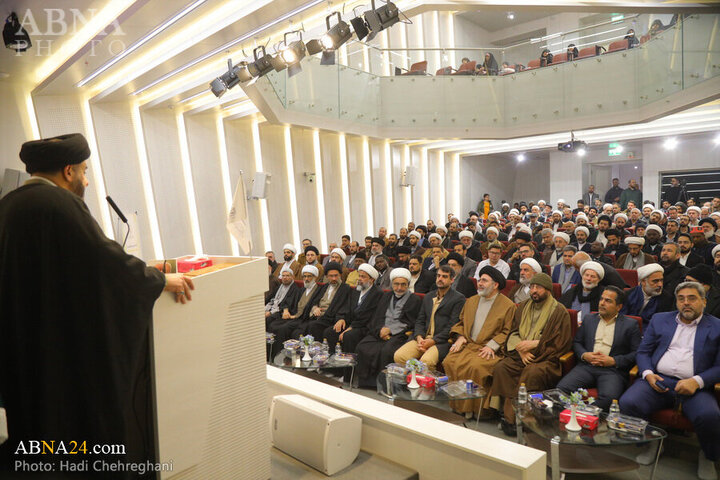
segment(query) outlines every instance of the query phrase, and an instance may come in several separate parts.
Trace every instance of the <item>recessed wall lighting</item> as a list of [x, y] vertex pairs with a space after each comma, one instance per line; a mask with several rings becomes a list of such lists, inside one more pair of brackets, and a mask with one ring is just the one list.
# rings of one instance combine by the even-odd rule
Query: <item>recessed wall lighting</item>
[[515, 16], [514, 12], [508, 12], [507, 15], [507, 19], [510, 20], [514, 20]]
[[516, 158], [518, 162], [522, 162], [525, 161], [526, 157], [525, 154], [521, 153], [520, 153], [516, 155]]
[[664, 141], [663, 146], [666, 150], [673, 150], [677, 147], [678, 143], [677, 139], [675, 138], [669, 138]]

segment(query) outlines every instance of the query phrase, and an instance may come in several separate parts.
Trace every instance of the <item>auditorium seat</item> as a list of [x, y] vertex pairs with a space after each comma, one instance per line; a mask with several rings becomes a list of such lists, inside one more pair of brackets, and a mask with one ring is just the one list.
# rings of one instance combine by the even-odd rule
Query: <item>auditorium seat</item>
[[636, 270], [628, 269], [617, 269], [618, 274], [622, 277], [626, 284], [627, 284], [631, 287], [634, 287], [638, 285], [638, 276]]
[[567, 55], [566, 51], [565, 53], [560, 53], [553, 56], [553, 60], [551, 65], [554, 65], [564, 63], [568, 61]]
[[578, 55], [578, 59], [586, 58], [596, 56], [597, 54], [597, 50], [596, 46], [591, 46], [579, 50]]
[[650, 35], [648, 34], [647, 34], [640, 37], [640, 44], [644, 44], [645, 43], [650, 39]]
[[613, 254], [605, 254], [606, 256], [610, 258], [612, 262], [612, 265], [613, 267], [616, 261], [616, 256]]
[[325, 258], [329, 256], [329, 254], [320, 254], [319, 257], [319, 263], [321, 264], [323, 263]]
[[526, 70], [528, 70], [538, 68], [540, 67], [540, 61], [539, 59], [535, 59], [529, 61], [525, 69]]
[[557, 283], [552, 283], [553, 289], [553, 296], [554, 298], [559, 300], [562, 294], [562, 291], [561, 284]]
[[401, 74], [402, 75], [424, 75], [426, 74], [428, 62], [426, 61], [416, 62], [416, 63], [412, 64], [409, 71]]
[[298, 287], [303, 288], [304, 288], [304, 284], [303, 280], [294, 280], [295, 283]]
[[609, 53], [617, 51], [624, 50], [628, 49], [628, 42], [627, 38], [622, 40], [617, 41], [610, 43], [610, 44], [606, 53]]
[[475, 71], [477, 61], [471, 61], [463, 64], [458, 68], [456, 72], [455, 72], [450, 75], [473, 75]]
[[552, 267], [548, 265], [541, 265], [543, 269], [544, 273], [548, 274], [548, 275], [552, 276]]
[[437, 70], [435, 75], [437, 76], [444, 75], [450, 75], [452, 72], [452, 67], [448, 66]]
[[509, 293], [515, 285], [517, 281], [512, 280], [508, 280], [507, 279], [505, 288], [501, 290], [500, 294], [501, 293], [508, 297]]
[[474, 285], [475, 289], [476, 291], [477, 289], [477, 278], [474, 277], [470, 277], [470, 278]]

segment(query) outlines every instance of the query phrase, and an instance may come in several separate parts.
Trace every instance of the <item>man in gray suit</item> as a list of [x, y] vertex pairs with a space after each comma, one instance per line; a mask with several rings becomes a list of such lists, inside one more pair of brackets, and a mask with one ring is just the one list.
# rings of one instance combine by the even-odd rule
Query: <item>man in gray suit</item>
[[634, 366], [636, 353], [641, 341], [640, 329], [637, 321], [619, 313], [625, 301], [625, 293], [616, 286], [608, 286], [602, 291], [598, 309], [600, 313], [583, 316], [583, 321], [574, 338], [573, 348], [578, 363], [558, 384], [558, 388], [568, 393], [573, 392], [580, 388], [598, 387], [598, 396], [594, 404], [607, 411], [613, 400], [620, 397], [628, 385], [630, 369]]
[[595, 192], [595, 185], [588, 185], [588, 191], [583, 195], [582, 199], [586, 205], [593, 206], [595, 205], [595, 200], [601, 198], [599, 194]]

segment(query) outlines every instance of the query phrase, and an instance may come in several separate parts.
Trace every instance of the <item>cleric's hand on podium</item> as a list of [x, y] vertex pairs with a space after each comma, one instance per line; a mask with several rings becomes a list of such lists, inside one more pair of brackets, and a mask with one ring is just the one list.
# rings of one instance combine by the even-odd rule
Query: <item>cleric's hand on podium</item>
[[176, 302], [184, 304], [192, 300], [191, 290], [194, 290], [194, 285], [192, 279], [180, 273], [170, 273], [166, 275], [166, 285], [164, 290], [174, 293]]

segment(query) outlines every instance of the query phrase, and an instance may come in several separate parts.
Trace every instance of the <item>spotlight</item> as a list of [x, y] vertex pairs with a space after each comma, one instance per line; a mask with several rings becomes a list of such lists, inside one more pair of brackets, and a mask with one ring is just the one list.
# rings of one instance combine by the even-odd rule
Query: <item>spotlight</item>
[[[351, 38], [352, 34], [350, 27], [345, 21], [343, 21], [339, 12], [335, 12], [326, 17], [326, 25], [328, 29], [327, 33], [321, 37], [320, 41], [324, 50], [335, 50], [345, 43]], [[338, 21], [334, 26], [330, 27], [330, 18], [337, 14]]]
[[579, 155], [577, 156], [583, 157], [585, 156], [587, 152], [585, 146], [578, 148], [576, 152]]
[[514, 11], [513, 13], [512, 11], [507, 13], [507, 19], [510, 20], [514, 20], [515, 16]]
[[371, 32], [368, 38], [368, 41], [373, 39], [379, 32], [390, 27], [399, 22], [399, 10], [395, 4], [388, 0], [385, 2], [387, 3], [379, 8], [375, 8], [375, 0], [371, 1], [372, 10], [366, 11], [364, 16], [368, 27]]
[[241, 68], [241, 66], [233, 67], [231, 59], [228, 59], [228, 71], [215, 79], [210, 83], [210, 87], [213, 94], [218, 98], [222, 96], [228, 88], [230, 89], [237, 85], [241, 80], [238, 76], [238, 72]]
[[26, 29], [23, 28], [16, 13], [12, 12], [6, 19], [3, 31], [3, 37], [6, 48], [8, 48], [20, 53], [28, 50], [32, 45], [29, 35]]
[[[306, 54], [306, 46], [302, 39], [302, 35], [300, 31], [289, 32], [284, 35], [284, 42], [285, 48], [281, 48], [281, 54], [284, 61], [290, 66], [299, 63]], [[289, 44], [287, 42], [287, 34], [297, 33], [299, 35], [299, 39]]]
[[356, 35], [358, 40], [361, 40], [367, 36], [370, 32], [368, 25], [364, 18], [356, 13], [355, 9], [359, 7], [356, 7], [352, 10], [355, 14], [355, 18], [351, 19], [350, 22]]
[[[562, 142], [557, 145], [558, 150], [561, 151], [570, 153], [571, 152], [577, 152], [582, 156], [584, 155], [587, 147], [587, 143], [583, 141], [579, 140], [575, 140], [574, 133], [571, 132], [571, 140], [568, 142]], [[583, 151], [582, 155], [579, 151], [580, 149], [584, 150]]]
[[[253, 49], [253, 54], [255, 61], [249, 64], [248, 64], [247, 68], [250, 74], [254, 77], [260, 77], [268, 73], [273, 70], [273, 66], [271, 63], [271, 56], [265, 53], [265, 46], [260, 46]], [[262, 56], [258, 56], [258, 51], [262, 51]]]
[[667, 150], [673, 150], [677, 147], [678, 143], [678, 142], [676, 138], [669, 138], [663, 143], [663, 147]]
[[516, 158], [518, 162], [522, 162], [525, 161], [526, 157], [525, 154], [521, 153], [520, 153], [516, 155]]
[[306, 43], [306, 47], [308, 55], [314, 55], [318, 53], [322, 52], [323, 48], [321, 43], [319, 39], [314, 39]]

